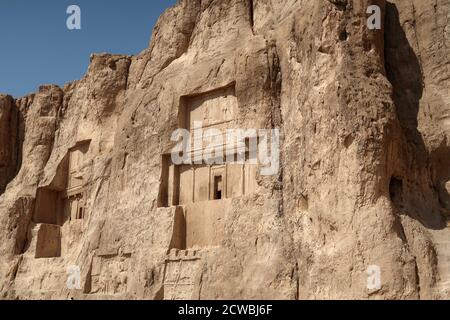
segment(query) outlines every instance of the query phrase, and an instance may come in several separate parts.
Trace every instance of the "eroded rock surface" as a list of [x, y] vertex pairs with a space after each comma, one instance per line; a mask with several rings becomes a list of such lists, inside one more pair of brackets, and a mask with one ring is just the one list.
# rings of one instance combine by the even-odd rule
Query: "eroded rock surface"
[[[62, 88], [51, 85], [42, 86], [36, 94], [20, 99], [0, 95], [0, 292], [3, 299], [327, 299], [335, 298], [370, 299], [450, 299], [450, 45], [450, 3], [445, 0], [319, 0], [183, 0], [163, 14], [156, 26], [148, 49], [135, 57], [103, 54], [93, 55], [87, 76]], [[280, 169], [274, 175], [263, 175], [247, 156], [241, 165], [175, 165], [170, 161], [171, 135], [179, 127], [194, 131], [195, 120], [217, 129], [280, 129]], [[368, 30], [366, 7], [375, 4], [382, 8], [382, 30]], [[367, 285], [369, 266], [379, 266], [382, 286], [374, 289]]]

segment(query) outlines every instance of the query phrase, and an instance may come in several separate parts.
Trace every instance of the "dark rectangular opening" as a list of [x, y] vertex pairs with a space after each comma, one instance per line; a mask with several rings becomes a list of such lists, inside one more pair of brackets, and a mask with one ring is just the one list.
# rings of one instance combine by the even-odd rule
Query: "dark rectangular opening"
[[85, 208], [81, 207], [80, 206], [77, 219], [84, 219], [84, 209]]
[[218, 200], [222, 199], [223, 195], [223, 181], [222, 176], [215, 176], [214, 179], [214, 200]]

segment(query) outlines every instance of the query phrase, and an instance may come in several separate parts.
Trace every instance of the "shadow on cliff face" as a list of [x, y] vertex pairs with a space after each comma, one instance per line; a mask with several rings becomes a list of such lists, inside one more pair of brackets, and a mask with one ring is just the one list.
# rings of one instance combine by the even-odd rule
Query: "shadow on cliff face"
[[12, 166], [13, 170], [8, 183], [15, 179], [22, 167], [23, 157], [23, 146], [25, 138], [25, 121], [23, 111], [18, 105], [14, 104], [14, 106], [17, 110], [17, 128], [15, 138], [15, 147], [13, 151], [14, 153], [13, 158], [14, 160]]
[[387, 2], [386, 9], [385, 55], [386, 57], [386, 69], [389, 80], [394, 88], [393, 96], [399, 121], [408, 139], [414, 138], [409, 142], [424, 144], [420, 134], [417, 129], [418, 125], [418, 116], [420, 100], [422, 97], [424, 84], [421, 67], [418, 59], [414, 51], [410, 45], [406, 35], [400, 23], [399, 13], [396, 5]]
[[17, 105], [18, 113], [18, 123], [17, 136], [16, 155], [15, 153], [16, 160], [16, 164], [14, 173], [11, 179], [11, 181], [17, 176], [22, 167], [23, 157], [23, 148], [25, 137], [25, 120], [24, 115], [22, 110]]
[[0, 174], [4, 174], [6, 176], [0, 178], [0, 195], [2, 195], [6, 190], [7, 185], [16, 177], [20, 170], [22, 165], [22, 151], [25, 133], [24, 116], [19, 106], [17, 106], [15, 102], [13, 102], [10, 96], [11, 102], [11, 112], [9, 122], [9, 131], [8, 129], [10, 147], [8, 151], [9, 153], [9, 159], [5, 167], [0, 167]]
[[387, 76], [393, 87], [393, 98], [396, 108], [397, 116], [405, 138], [402, 143], [408, 144], [397, 150], [401, 156], [402, 168], [398, 168], [401, 173], [402, 177], [393, 177], [390, 188], [391, 198], [396, 208], [418, 221], [427, 228], [436, 230], [445, 228], [446, 224], [439, 210], [438, 193], [431, 176], [430, 165], [430, 158], [422, 135], [418, 129], [418, 118], [420, 103], [423, 94], [424, 86], [423, 74], [420, 62], [411, 45], [404, 30], [406, 23], [410, 23], [411, 28], [415, 28], [414, 21], [406, 22], [404, 27], [400, 23], [399, 12], [395, 4], [387, 2], [386, 7], [385, 56]]
[[432, 178], [434, 182], [434, 186], [438, 195], [440, 204], [444, 211], [447, 216], [446, 219], [450, 218], [450, 148], [444, 140], [439, 147], [430, 154], [430, 158], [432, 170]]

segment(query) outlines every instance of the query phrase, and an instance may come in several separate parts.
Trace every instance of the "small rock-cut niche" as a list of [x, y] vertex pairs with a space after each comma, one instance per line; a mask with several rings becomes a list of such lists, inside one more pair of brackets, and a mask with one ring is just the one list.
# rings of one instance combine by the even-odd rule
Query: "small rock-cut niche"
[[39, 188], [37, 192], [33, 222], [42, 226], [39, 232], [36, 250], [36, 257], [58, 257], [61, 253], [61, 227], [68, 221], [70, 222], [84, 219], [86, 211], [85, 196], [85, 183], [83, 173], [83, 168], [86, 155], [89, 149], [90, 141], [84, 141], [77, 144], [74, 148], [70, 149], [67, 155], [58, 167], [55, 177], [50, 185], [46, 187]]
[[217, 175], [219, 176], [214, 176], [214, 185], [213, 196], [213, 200], [220, 200], [222, 199], [223, 189], [223, 176], [221, 175]]
[[237, 164], [211, 165], [174, 165], [167, 161], [168, 156], [163, 158], [167, 159], [162, 163], [163, 173], [160, 188], [159, 207], [166, 207], [196, 203], [236, 198], [254, 193], [257, 185], [257, 166], [252, 164]]

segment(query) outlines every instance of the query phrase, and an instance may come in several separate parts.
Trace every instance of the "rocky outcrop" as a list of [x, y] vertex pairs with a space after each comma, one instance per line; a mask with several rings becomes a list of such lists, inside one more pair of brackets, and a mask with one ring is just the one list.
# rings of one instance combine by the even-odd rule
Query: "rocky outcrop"
[[[0, 96], [0, 291], [4, 299], [74, 298], [79, 299], [405, 299], [447, 299], [450, 293], [449, 243], [450, 189], [449, 5], [448, 1], [398, 0], [318, 1], [294, 0], [183, 0], [162, 15], [154, 30], [149, 48], [137, 56], [93, 55], [86, 77], [63, 88], [43, 85], [37, 94], [20, 100]], [[248, 162], [237, 165], [177, 165], [170, 161], [169, 153], [176, 144], [171, 138], [174, 130], [191, 126], [198, 119], [215, 128], [280, 130], [279, 170], [268, 176]], [[366, 25], [369, 5], [379, 5], [383, 21], [381, 30], [369, 30]], [[367, 286], [370, 266], [380, 268], [380, 286]]]

